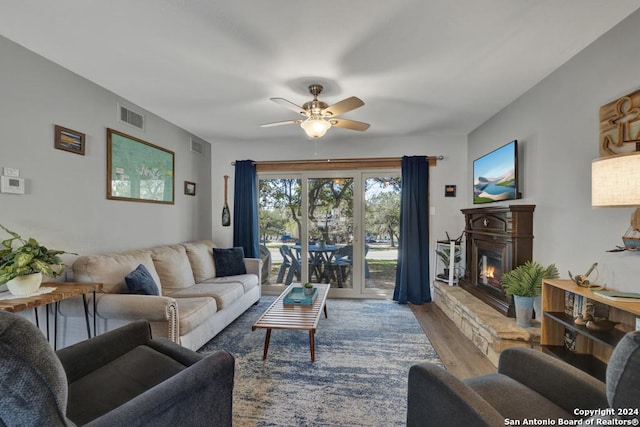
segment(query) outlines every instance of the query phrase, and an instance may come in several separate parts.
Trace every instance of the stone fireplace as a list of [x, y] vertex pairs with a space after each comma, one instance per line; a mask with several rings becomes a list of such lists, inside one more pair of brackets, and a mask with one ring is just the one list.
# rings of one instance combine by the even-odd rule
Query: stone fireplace
[[465, 277], [459, 282], [461, 287], [504, 315], [514, 318], [515, 312], [511, 296], [507, 296], [501, 286], [501, 275], [532, 258], [533, 229], [533, 212], [536, 205], [509, 205], [467, 209], [462, 210], [465, 217], [466, 251], [466, 260]]

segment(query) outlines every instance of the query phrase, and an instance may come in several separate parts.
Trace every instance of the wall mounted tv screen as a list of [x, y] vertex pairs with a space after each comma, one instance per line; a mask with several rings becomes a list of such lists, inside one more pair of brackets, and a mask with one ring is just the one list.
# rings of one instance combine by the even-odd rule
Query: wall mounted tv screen
[[489, 203], [515, 199], [519, 198], [518, 185], [517, 148], [517, 140], [514, 140], [495, 150], [473, 161], [473, 203], [478, 204]]

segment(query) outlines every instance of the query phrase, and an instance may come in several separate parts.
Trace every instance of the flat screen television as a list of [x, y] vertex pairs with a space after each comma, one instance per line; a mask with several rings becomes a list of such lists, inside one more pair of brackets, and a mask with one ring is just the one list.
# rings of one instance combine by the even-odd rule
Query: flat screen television
[[516, 199], [520, 197], [518, 189], [518, 181], [517, 140], [514, 140], [473, 161], [473, 204], [480, 204], [496, 202]]

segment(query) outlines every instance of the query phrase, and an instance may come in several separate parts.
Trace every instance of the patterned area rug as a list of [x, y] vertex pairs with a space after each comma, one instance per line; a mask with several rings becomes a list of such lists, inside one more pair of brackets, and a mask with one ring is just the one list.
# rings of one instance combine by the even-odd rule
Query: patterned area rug
[[251, 331], [251, 326], [273, 301], [275, 297], [263, 297], [260, 303], [254, 306], [198, 351], [205, 354], [219, 349], [228, 350], [236, 359], [236, 367], [233, 408], [235, 426], [383, 426], [406, 425], [407, 378], [410, 365], [426, 360], [443, 365], [409, 307], [387, 300], [356, 300], [332, 299], [327, 301], [328, 318], [321, 317], [316, 335], [316, 362], [311, 364], [308, 331], [273, 330], [267, 361], [261, 360], [266, 330]]

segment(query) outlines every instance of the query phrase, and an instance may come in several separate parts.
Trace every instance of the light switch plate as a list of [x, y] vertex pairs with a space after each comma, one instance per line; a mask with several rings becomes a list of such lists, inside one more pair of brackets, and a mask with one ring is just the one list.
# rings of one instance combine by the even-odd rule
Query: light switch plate
[[6, 167], [5, 166], [3, 175], [13, 177], [19, 177], [19, 169], [18, 169]]

